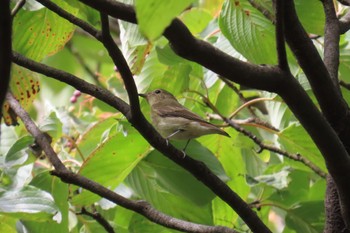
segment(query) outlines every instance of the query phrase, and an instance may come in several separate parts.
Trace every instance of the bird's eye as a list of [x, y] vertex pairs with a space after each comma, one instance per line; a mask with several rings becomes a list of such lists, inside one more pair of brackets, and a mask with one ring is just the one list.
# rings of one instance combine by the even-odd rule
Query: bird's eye
[[156, 95], [157, 94], [161, 93], [161, 90], [155, 90]]

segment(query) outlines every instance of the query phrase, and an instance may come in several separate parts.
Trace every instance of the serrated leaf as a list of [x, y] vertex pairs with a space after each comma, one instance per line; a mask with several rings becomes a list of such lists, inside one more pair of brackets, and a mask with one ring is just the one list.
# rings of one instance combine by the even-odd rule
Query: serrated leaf
[[32, 186], [27, 186], [23, 188], [18, 190], [13, 190], [1, 193], [0, 196], [0, 213], [10, 216], [27, 220], [45, 221], [52, 220], [52, 217], [58, 213], [59, 211], [53, 200], [52, 196], [48, 193]]
[[275, 64], [277, 60], [275, 48], [275, 43], [274, 28], [271, 22], [267, 19], [258, 11], [249, 4], [248, 1], [242, 0], [236, 1], [226, 0], [223, 6], [219, 19], [219, 25], [222, 32], [234, 48], [247, 59], [252, 62], [260, 64]]
[[146, 58], [152, 48], [152, 44], [147, 41], [141, 34], [137, 25], [133, 24], [123, 21], [119, 20], [120, 28], [120, 38], [122, 47], [122, 51], [127, 61], [132, 73], [136, 75], [140, 73], [146, 60]]
[[194, 1], [192, 0], [170, 0], [166, 1], [160, 0], [136, 0], [135, 7], [136, 15], [139, 27], [141, 32], [151, 41], [157, 39], [176, 16], [177, 16], [187, 7]]

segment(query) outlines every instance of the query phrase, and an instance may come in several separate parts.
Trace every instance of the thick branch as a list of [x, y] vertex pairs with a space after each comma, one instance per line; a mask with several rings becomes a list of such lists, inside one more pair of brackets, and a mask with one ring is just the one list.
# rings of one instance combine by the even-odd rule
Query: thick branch
[[[350, 210], [350, 200], [346, 200], [346, 196], [350, 196], [350, 190], [344, 182], [350, 178], [350, 163], [348, 155], [343, 145], [333, 130], [314, 105], [306, 93], [296, 81], [293, 77], [288, 78], [289, 74], [276, 67], [262, 67], [239, 61], [220, 51], [208, 43], [197, 39], [192, 36], [187, 28], [178, 20], [174, 20], [170, 26], [165, 30], [164, 36], [170, 41], [175, 52], [185, 58], [196, 62], [229, 79], [244, 85], [273, 92], [279, 93], [310, 135], [320, 150], [326, 161], [327, 166], [337, 185], [342, 200], [344, 205], [344, 210]], [[326, 68], [315, 48], [302, 27], [299, 21], [294, 8], [294, 4], [292, 0], [285, 1], [285, 15], [284, 19], [285, 27], [289, 29], [285, 31], [287, 41], [293, 52], [296, 56], [301, 66], [308, 78], [324, 114], [336, 131], [343, 129], [347, 119], [347, 106], [334, 85]], [[136, 22], [135, 13], [131, 7], [109, 0], [102, 0], [98, 1], [90, 0], [79, 0], [99, 10], [118, 18], [131, 22]], [[338, 161], [342, 161], [341, 165]]]
[[276, 44], [277, 50], [278, 64], [281, 69], [287, 72], [290, 72], [287, 57], [285, 45], [284, 30], [285, 30], [283, 17], [284, 19], [284, 0], [277, 0], [276, 3]]
[[[295, 10], [293, 0], [287, 0], [285, 3], [285, 26], [289, 29], [285, 31], [288, 44], [294, 54], [307, 77], [311, 85], [323, 113], [337, 132], [337, 128], [342, 128], [342, 124], [341, 122], [346, 116], [348, 109], [338, 90], [332, 81], [331, 77], [325, 65], [319, 55], [311, 40], [309, 39], [298, 18]], [[341, 126], [337, 125], [341, 123]]]
[[100, 13], [101, 22], [102, 26], [102, 39], [101, 41], [107, 50], [114, 63], [117, 67], [120, 74], [124, 82], [125, 87], [128, 94], [130, 104], [131, 112], [131, 117], [136, 118], [142, 115], [140, 108], [137, 88], [135, 83], [130, 69], [121, 51], [118, 47], [113, 40], [110, 33], [109, 26], [108, 16], [103, 13]]
[[338, 18], [337, 18], [333, 0], [324, 0], [323, 2], [326, 19], [325, 25], [324, 46], [324, 62], [327, 69], [329, 73], [335, 87], [339, 88], [338, 79], [339, 55], [339, 46], [340, 34]]
[[0, 118], [2, 115], [2, 107], [5, 100], [5, 96], [9, 85], [10, 79], [11, 61], [12, 45], [11, 41], [12, 23], [10, 8], [10, 0], [1, 0], [0, 3], [0, 75], [1, 73], [0, 82]]
[[222, 181], [214, 174], [212, 173], [204, 163], [194, 160], [188, 156], [182, 159], [183, 155], [181, 151], [178, 150], [170, 144], [168, 145], [165, 139], [161, 137], [142, 115], [136, 119], [132, 119], [130, 113], [130, 107], [124, 102], [105, 89], [90, 84], [70, 74], [47, 66], [24, 57], [18, 53], [14, 53], [13, 60], [15, 63], [28, 69], [45, 75], [66, 83], [85, 93], [92, 95], [110, 105], [123, 113], [132, 124], [145, 138], [150, 144], [170, 159], [188, 171], [209, 188], [217, 195], [232, 207], [254, 232], [270, 232], [269, 230], [243, 200], [235, 193]]
[[38, 144], [43, 150], [55, 169], [52, 174], [57, 176], [67, 183], [76, 185], [86, 189], [117, 204], [141, 214], [150, 220], [161, 225], [174, 229], [189, 232], [218, 233], [222, 232], [235, 233], [234, 230], [224, 227], [207, 226], [193, 223], [177, 219], [160, 212], [155, 209], [149, 204], [143, 201], [133, 201], [123, 197], [97, 183], [82, 176], [69, 171], [59, 159], [57, 155], [51, 146], [48, 140], [31, 119], [29, 115], [20, 105], [12, 94], [8, 93], [6, 97], [11, 107], [18, 116], [20, 117], [29, 133], [32, 134]]
[[[230, 56], [206, 42], [196, 39], [179, 19], [175, 19], [165, 31], [164, 36], [168, 39], [176, 53], [189, 60], [194, 61], [200, 64], [222, 76], [233, 81], [253, 88], [266, 90], [274, 92], [278, 89], [281, 78], [281, 73], [274, 67], [256, 65], [244, 62]], [[133, 23], [136, 23], [136, 16], [132, 6], [124, 4], [111, 0], [103, 0], [99, 1], [93, 0], [79, 0], [82, 2], [100, 11], [122, 20]]]

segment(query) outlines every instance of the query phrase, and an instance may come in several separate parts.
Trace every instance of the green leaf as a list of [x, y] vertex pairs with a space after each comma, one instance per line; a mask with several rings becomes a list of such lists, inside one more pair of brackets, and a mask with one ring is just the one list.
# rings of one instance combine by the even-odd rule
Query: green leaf
[[327, 172], [326, 166], [322, 156], [318, 149], [310, 137], [306, 132], [302, 126], [296, 124], [292, 124], [287, 128], [280, 132], [278, 140], [284, 147], [288, 152], [293, 153], [299, 153], [306, 158], [311, 161], [321, 169], [325, 172]]
[[46, 132], [52, 137], [55, 139], [58, 139], [62, 134], [62, 124], [60, 120], [57, 116], [55, 112], [54, 111], [50, 113], [50, 115], [43, 120], [39, 127], [42, 132]]
[[262, 183], [273, 187], [276, 189], [281, 190], [287, 188], [288, 186], [289, 181], [288, 176], [290, 172], [290, 168], [288, 167], [284, 167], [282, 170], [276, 173], [269, 174], [257, 176], [253, 178], [249, 179], [246, 181], [252, 185], [254, 185]]
[[[323, 35], [324, 33], [324, 27], [325, 17], [322, 3], [320, 1], [316, 0], [310, 0], [306, 1], [302, 0], [296, 0], [295, 3], [295, 7], [298, 15], [302, 24], [308, 33], [312, 33], [318, 35]], [[312, 11], [309, 10], [312, 9]]]
[[191, 8], [191, 9], [184, 12], [180, 17], [180, 18], [185, 24], [188, 28], [192, 34], [196, 35], [202, 32], [207, 26], [212, 19], [212, 17], [209, 12], [203, 9], [197, 8]]
[[[21, 106], [27, 110], [31, 107], [32, 103], [37, 95], [40, 89], [39, 82], [37, 74], [29, 70], [19, 66], [15, 64], [12, 64], [11, 75], [10, 88], [14, 96], [19, 102]], [[16, 121], [17, 116], [12, 116], [11, 111], [9, 108], [9, 105], [6, 101], [2, 108], [3, 110], [3, 116], [4, 120], [7, 125], [16, 125], [17, 119]]]
[[133, 233], [141, 233], [139, 232], [146, 233], [156, 233], [154, 232], [161, 233], [179, 233], [180, 231], [173, 230], [160, 225], [152, 222], [143, 216], [135, 213], [132, 216], [128, 230], [128, 232]]
[[193, 0], [170, 0], [166, 1], [160, 0], [136, 0], [135, 8], [136, 12], [137, 21], [141, 31], [150, 41], [157, 39], [176, 16], [177, 16], [193, 2]]
[[324, 201], [311, 201], [309, 202], [302, 202], [297, 208], [287, 211], [286, 220], [286, 226], [291, 229], [295, 230], [296, 232], [315, 233], [322, 232], [324, 224], [325, 219], [324, 212]]
[[[92, 152], [82, 166], [79, 172], [82, 175], [112, 189], [118, 186], [134, 168], [147, 154], [150, 148], [148, 142], [137, 132], [133, 128], [128, 128], [125, 135], [121, 133], [116, 134], [108, 138]], [[86, 205], [94, 203], [101, 198], [97, 195], [85, 190], [84, 190], [78, 195], [73, 197], [72, 202], [77, 205]]]
[[150, 51], [153, 46], [143, 37], [139, 31], [139, 27], [137, 25], [129, 23], [119, 20], [120, 30], [120, 37], [122, 48], [123, 53], [133, 74], [136, 75], [140, 73], [146, 60], [146, 58]]
[[102, 137], [104, 133], [109, 131], [118, 124], [117, 120], [113, 118], [108, 118], [106, 119], [101, 121], [95, 124], [86, 130], [79, 141], [77, 143], [79, 150], [83, 157], [87, 157], [93, 150], [97, 148], [102, 141]]
[[47, 171], [34, 177], [30, 184], [47, 192], [51, 193], [57, 206], [61, 213], [61, 220], [58, 222], [47, 221], [43, 222], [33, 221], [22, 221], [26, 228], [30, 232], [44, 232], [57, 233], [68, 232], [68, 221], [69, 209], [68, 196], [69, 192], [68, 188], [68, 184], [64, 183], [57, 177], [51, 176], [49, 172]]
[[222, 9], [219, 20], [219, 25], [222, 32], [234, 48], [248, 60], [255, 63], [272, 64], [276, 64], [277, 59], [275, 47], [274, 25], [257, 10], [250, 5], [248, 1], [242, 0], [236, 1], [226, 0]]
[[[55, 13], [45, 8], [35, 11], [19, 11], [16, 15], [13, 22], [13, 49], [18, 52], [34, 60], [39, 61], [49, 55], [56, 53], [63, 48], [65, 44], [71, 37], [74, 30], [75, 26], [59, 16]], [[54, 2], [67, 11], [75, 15], [78, 13], [78, 9], [72, 7], [63, 0], [55, 0]]]
[[5, 166], [7, 167], [11, 167], [17, 165], [23, 164], [27, 159], [28, 155], [25, 151], [30, 145], [34, 143], [34, 139], [33, 137], [28, 135], [20, 138], [14, 143], [7, 153], [5, 157]]
[[54, 202], [52, 196], [48, 193], [32, 186], [27, 186], [23, 188], [18, 190], [13, 190], [1, 193], [0, 196], [0, 213], [25, 220], [45, 221], [52, 220], [53, 216], [57, 214], [60, 214], [58, 209]]
[[[159, 165], [154, 162], [150, 163], [146, 161], [142, 161], [130, 174], [127, 178], [127, 183], [140, 198], [149, 202], [154, 207], [160, 211], [172, 216], [197, 222], [199, 223], [208, 224], [212, 223], [209, 203], [199, 205], [199, 201], [205, 202], [213, 198], [213, 194], [205, 187], [181, 168], [172, 163], [172, 167]], [[191, 195], [192, 199], [197, 197], [200, 200], [194, 200], [195, 202], [188, 199], [190, 197], [183, 197], [183, 194], [192, 193]], [[153, 152], [147, 157], [154, 157], [155, 160], [159, 159], [161, 155], [156, 155], [157, 152]], [[162, 162], [167, 159], [161, 159], [160, 164]], [[197, 192], [199, 191], [204, 191], [204, 193]], [[179, 177], [175, 177], [176, 173]], [[175, 180], [171, 180], [171, 178], [175, 178]], [[183, 184], [178, 182], [183, 181]]]

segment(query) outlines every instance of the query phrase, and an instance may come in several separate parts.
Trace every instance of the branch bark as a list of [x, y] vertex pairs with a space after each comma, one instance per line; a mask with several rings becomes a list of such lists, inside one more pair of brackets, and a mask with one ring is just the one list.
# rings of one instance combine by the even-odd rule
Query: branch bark
[[120, 195], [85, 177], [74, 173], [67, 169], [63, 163], [61, 162], [44, 133], [42, 133], [32, 120], [29, 115], [20, 105], [13, 95], [7, 92], [6, 98], [14, 112], [19, 116], [29, 133], [33, 135], [37, 143], [43, 150], [55, 169], [50, 173], [60, 178], [64, 182], [77, 185], [88, 190], [117, 204], [141, 214], [150, 220], [161, 225], [174, 229], [187, 232], [201, 233], [236, 233], [236, 231], [225, 227], [217, 226], [208, 226], [189, 222], [174, 218], [158, 211], [155, 209], [148, 203], [144, 201], [133, 201], [123, 197]]
[[88, 83], [74, 76], [63, 71], [52, 68], [24, 57], [17, 53], [13, 53], [13, 62], [28, 69], [69, 84], [82, 92], [89, 94], [112, 106], [122, 113], [143, 136], [151, 145], [173, 161], [191, 173], [199, 180], [233, 208], [254, 232], [271, 232], [262, 222], [258, 217], [255, 212], [251, 210], [247, 204], [221, 180], [215, 174], [214, 175], [204, 163], [195, 160], [187, 156], [183, 159], [183, 154], [170, 144], [168, 145], [165, 139], [161, 137], [143, 116], [137, 118], [131, 118], [130, 109], [129, 105], [108, 91], [102, 88]]

